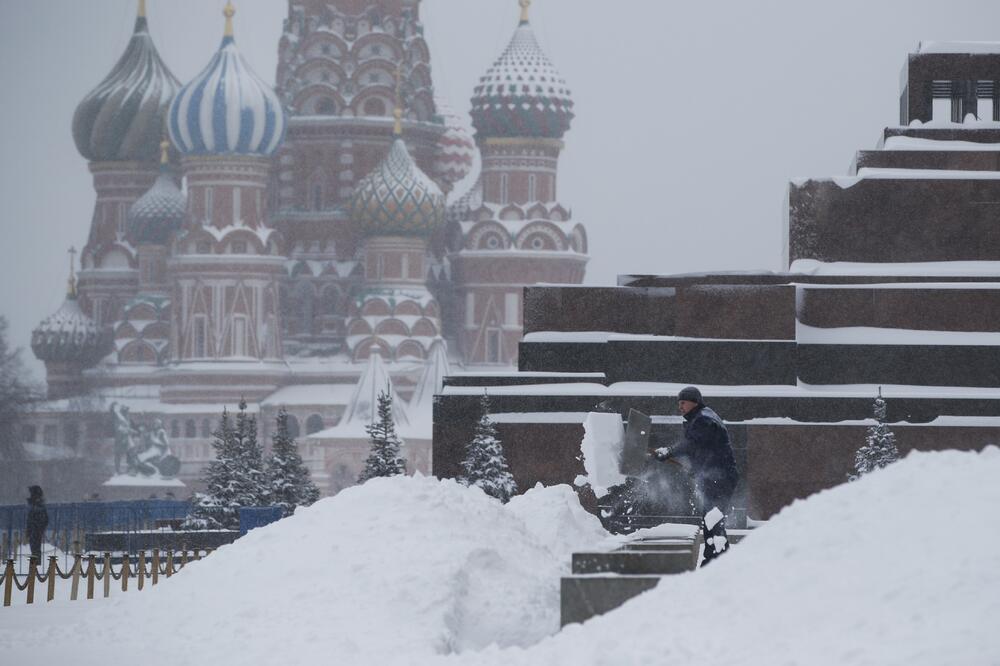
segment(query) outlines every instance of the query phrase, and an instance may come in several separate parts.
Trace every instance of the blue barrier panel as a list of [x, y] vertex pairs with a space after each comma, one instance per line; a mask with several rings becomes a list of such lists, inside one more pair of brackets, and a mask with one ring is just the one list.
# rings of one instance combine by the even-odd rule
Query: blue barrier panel
[[270, 524], [281, 519], [283, 515], [283, 511], [281, 507], [277, 506], [271, 507], [252, 507], [239, 509], [240, 533], [241, 536], [246, 535], [252, 529]]
[[[190, 512], [190, 504], [184, 501], [164, 500], [140, 500], [136, 501], [68, 503], [55, 503], [46, 505], [49, 521], [47, 532], [54, 534], [76, 530], [87, 532], [119, 531], [132, 532], [154, 528], [157, 520], [183, 520]], [[28, 508], [25, 504], [0, 506], [0, 532], [6, 532], [8, 545], [12, 541], [13, 533], [25, 530]], [[10, 553], [1, 553], [2, 557], [9, 557]]]

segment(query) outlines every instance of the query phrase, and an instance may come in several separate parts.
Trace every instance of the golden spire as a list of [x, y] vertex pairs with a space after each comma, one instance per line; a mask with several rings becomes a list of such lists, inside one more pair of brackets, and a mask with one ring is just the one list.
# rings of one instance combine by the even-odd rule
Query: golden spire
[[227, 3], [223, 11], [223, 15], [225, 16], [226, 20], [224, 36], [231, 37], [234, 35], [233, 24], [233, 17], [236, 12], [231, 0], [227, 0]]
[[394, 121], [394, 135], [398, 137], [402, 136], [402, 119], [403, 115], [401, 90], [402, 82], [401, 64], [397, 64], [396, 75]]
[[68, 252], [70, 256], [69, 276], [67, 284], [67, 297], [74, 300], [77, 296], [75, 273], [75, 256], [77, 251], [71, 246]]
[[169, 156], [170, 142], [164, 138], [160, 144], [160, 165], [167, 165], [169, 162]]
[[531, 5], [532, 0], [519, 0], [519, 4], [521, 8], [521, 12], [520, 23], [529, 23], [529, 9]]
[[140, 18], [144, 18], [147, 16], [146, 9], [146, 0], [138, 0], [138, 7], [137, 16]]

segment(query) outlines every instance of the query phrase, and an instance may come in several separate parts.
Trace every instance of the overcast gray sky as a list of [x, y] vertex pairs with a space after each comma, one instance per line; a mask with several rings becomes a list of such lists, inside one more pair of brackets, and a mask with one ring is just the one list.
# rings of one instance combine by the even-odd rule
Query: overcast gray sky
[[[713, 2], [677, 2], [670, 0], [535, 0], [531, 15], [543, 45], [573, 89], [578, 111], [561, 165], [560, 197], [588, 227], [592, 259], [587, 282], [612, 285], [618, 273], [667, 273], [726, 269], [781, 269], [783, 196], [790, 177], [844, 173], [856, 149], [874, 146], [882, 127], [898, 121], [899, 69], [919, 40], [1000, 40], [1000, 3], [989, 0], [717, 0]], [[104, 77], [125, 47], [134, 21], [135, 0], [0, 0], [0, 147], [0, 223], [4, 232], [0, 250], [0, 312], [10, 318], [13, 343], [27, 347], [34, 324], [60, 305], [66, 275], [66, 248], [86, 241], [94, 196], [87, 167], [74, 148], [69, 126], [77, 102]], [[518, 20], [517, 0], [423, 0], [422, 12], [432, 53], [435, 84], [457, 110], [466, 111], [474, 84], [507, 42]], [[151, 32], [167, 65], [185, 83], [210, 59], [221, 37], [223, 0], [148, 0]], [[249, 63], [267, 80], [273, 81], [286, 0], [238, 0], [236, 38]]]

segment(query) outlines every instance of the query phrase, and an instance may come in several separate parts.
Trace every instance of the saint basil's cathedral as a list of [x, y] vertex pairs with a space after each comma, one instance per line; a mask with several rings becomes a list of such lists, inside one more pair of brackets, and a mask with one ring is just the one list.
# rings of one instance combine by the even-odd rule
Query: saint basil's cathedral
[[56, 500], [140, 498], [157, 493], [148, 485], [110, 484], [113, 409], [127, 408], [133, 422], [161, 424], [181, 465], [173, 494], [188, 494], [213, 454], [210, 442], [222, 408], [245, 399], [259, 418], [265, 447], [278, 410], [284, 406], [316, 483], [328, 494], [353, 484], [368, 452], [367, 426], [379, 391], [393, 392], [396, 421], [412, 471], [430, 472], [431, 406], [445, 374], [513, 368], [522, 331], [522, 289], [537, 283], [580, 284], [588, 261], [586, 232], [557, 197], [558, 159], [574, 114], [570, 90], [540, 46], [529, 21], [530, 0], [519, 0], [521, 16], [510, 43], [474, 88], [471, 111], [473, 133], [436, 94], [417, 0], [289, 0], [274, 89], [255, 73], [240, 54], [232, 4], [226, 6], [223, 41], [200, 74], [182, 85], [156, 51], [142, 0], [133, 34], [116, 66], [77, 107], [72, 124], [75, 145], [89, 163], [96, 195], [90, 230], [61, 307], [34, 330], [31, 349], [46, 366], [48, 397], [30, 416], [23, 440], [32, 463], [31, 473]]

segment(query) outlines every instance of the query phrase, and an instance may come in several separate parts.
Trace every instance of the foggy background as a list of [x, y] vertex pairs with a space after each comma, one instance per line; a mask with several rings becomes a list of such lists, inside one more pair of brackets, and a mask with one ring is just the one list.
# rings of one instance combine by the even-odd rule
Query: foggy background
[[[682, 2], [663, 0], [534, 0], [531, 20], [543, 46], [573, 90], [577, 113], [560, 166], [560, 199], [588, 229], [591, 260], [586, 278], [589, 284], [614, 284], [618, 273], [662, 273], [747, 269], [783, 270], [782, 219], [786, 183], [793, 177], [843, 174], [857, 149], [874, 146], [883, 126], [898, 123], [899, 75], [907, 54], [922, 40], [1000, 40], [1000, 3], [983, 0], [838, 0], [834, 2], [809, 0]], [[31, 329], [62, 303], [70, 245], [81, 249], [88, 235], [94, 195], [86, 162], [75, 150], [70, 129], [75, 105], [109, 72], [130, 38], [135, 16], [135, 0], [0, 0], [0, 149], [0, 313], [9, 318], [11, 343], [25, 348], [25, 358], [39, 380], [44, 374], [28, 348]], [[515, 0], [422, 0], [422, 10], [436, 87], [457, 111], [466, 113], [475, 83], [507, 44], [520, 14]], [[147, 0], [151, 34], [167, 66], [185, 84], [206, 65], [222, 37], [224, 0]], [[272, 83], [287, 0], [238, 0], [236, 42], [253, 68]]]

